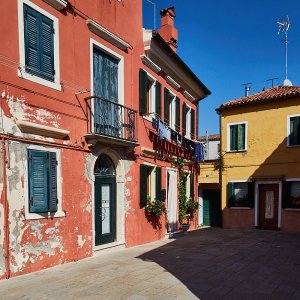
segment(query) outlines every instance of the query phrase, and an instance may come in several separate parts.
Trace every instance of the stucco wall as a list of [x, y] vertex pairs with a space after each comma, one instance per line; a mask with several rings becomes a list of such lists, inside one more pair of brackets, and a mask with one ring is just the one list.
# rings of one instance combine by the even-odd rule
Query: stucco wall
[[[224, 163], [225, 169], [222, 176], [222, 207], [224, 211], [224, 224], [228, 227], [254, 227], [254, 215], [252, 211], [243, 211], [226, 208], [226, 188], [228, 182], [236, 180], [247, 180], [255, 178], [257, 182], [262, 178], [277, 179], [281, 178], [286, 179], [299, 178], [300, 170], [299, 147], [287, 147], [287, 115], [300, 114], [299, 98], [292, 98], [279, 101], [254, 105], [251, 105], [228, 109], [222, 112], [222, 153], [224, 156]], [[227, 146], [227, 124], [247, 121], [248, 130], [247, 151], [232, 153], [226, 152]], [[291, 212], [287, 210], [282, 210], [282, 217], [281, 230], [296, 230], [297, 226], [300, 212]], [[300, 228], [298, 227], [297, 232]]]

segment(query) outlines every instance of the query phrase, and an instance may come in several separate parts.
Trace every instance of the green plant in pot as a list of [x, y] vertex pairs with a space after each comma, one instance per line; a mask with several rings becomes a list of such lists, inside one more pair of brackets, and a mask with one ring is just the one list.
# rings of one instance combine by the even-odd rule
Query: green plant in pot
[[190, 219], [194, 212], [198, 207], [198, 203], [191, 198], [186, 197], [186, 175], [184, 169], [184, 161], [182, 158], [178, 158], [174, 163], [178, 168], [179, 172], [178, 194], [179, 210], [179, 221], [184, 232], [186, 232], [189, 228]]
[[145, 207], [145, 213], [156, 217], [160, 217], [162, 215], [166, 213], [166, 209], [163, 201], [159, 199], [154, 199], [156, 200], [151, 201], [151, 196], [147, 195], [147, 203]]

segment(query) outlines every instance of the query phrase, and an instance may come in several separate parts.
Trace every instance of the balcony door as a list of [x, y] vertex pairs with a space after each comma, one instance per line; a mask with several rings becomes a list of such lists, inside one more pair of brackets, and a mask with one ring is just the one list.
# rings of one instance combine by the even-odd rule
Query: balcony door
[[121, 112], [119, 107], [113, 103], [118, 103], [118, 67], [119, 61], [105, 52], [102, 51], [97, 48], [93, 48], [93, 94], [101, 98], [101, 99], [94, 98], [94, 132], [114, 137], [118, 137], [120, 133], [120, 114]]
[[94, 170], [95, 180], [95, 207], [94, 211], [95, 231], [95, 246], [96, 246], [113, 242], [116, 240], [116, 173], [114, 164], [110, 158], [107, 155], [101, 154], [98, 158], [96, 162]]

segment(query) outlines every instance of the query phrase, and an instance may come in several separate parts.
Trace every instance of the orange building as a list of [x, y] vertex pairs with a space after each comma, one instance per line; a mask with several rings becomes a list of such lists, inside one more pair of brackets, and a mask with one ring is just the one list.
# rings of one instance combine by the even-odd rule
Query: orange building
[[[0, 9], [3, 13], [0, 23], [1, 42], [0, 55], [1, 135], [2, 140], [0, 222], [0, 243], [1, 247], [0, 278], [20, 275], [62, 263], [92, 256], [94, 252], [105, 248], [131, 246], [153, 241], [165, 237], [166, 229], [177, 230], [177, 192], [169, 189], [177, 184], [176, 171], [170, 161], [179, 156], [191, 161], [186, 170], [189, 175], [191, 197], [195, 187], [195, 165], [193, 161], [193, 138], [196, 131], [197, 113], [196, 102], [211, 93], [175, 53], [177, 37], [174, 22], [175, 15], [173, 7], [162, 11], [162, 26], [158, 32], [142, 29], [142, 2], [137, 0], [127, 1], [5, 0], [0, 2]], [[167, 200], [168, 218], [153, 219], [146, 216], [143, 206], [148, 198]], [[158, 129], [152, 127], [153, 117], [160, 124]], [[180, 146], [174, 142], [175, 137], [182, 142]], [[172, 131], [172, 139], [167, 135]]]

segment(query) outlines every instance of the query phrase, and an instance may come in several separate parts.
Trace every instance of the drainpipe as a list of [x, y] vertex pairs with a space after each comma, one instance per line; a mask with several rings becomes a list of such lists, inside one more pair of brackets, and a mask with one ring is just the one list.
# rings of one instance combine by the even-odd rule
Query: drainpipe
[[[222, 123], [221, 125], [222, 119], [222, 113], [220, 109], [216, 109], [216, 111], [219, 116], [219, 124], [220, 142], [220, 152], [219, 156], [222, 163]], [[222, 170], [223, 166], [221, 165], [220, 164], [219, 173], [219, 185], [220, 189], [221, 205], [221, 210], [222, 208], [222, 175]], [[223, 219], [222, 222], [222, 228], [223, 226]]]
[[6, 149], [5, 140], [3, 136], [1, 140], [2, 150], [2, 159], [3, 189], [3, 196], [4, 216], [4, 247], [5, 267], [6, 271], [5, 273], [6, 279], [10, 278], [10, 258], [9, 243], [10, 245], [9, 236], [9, 206], [7, 196], [7, 186], [6, 169], [6, 165], [7, 161], [6, 156]]

